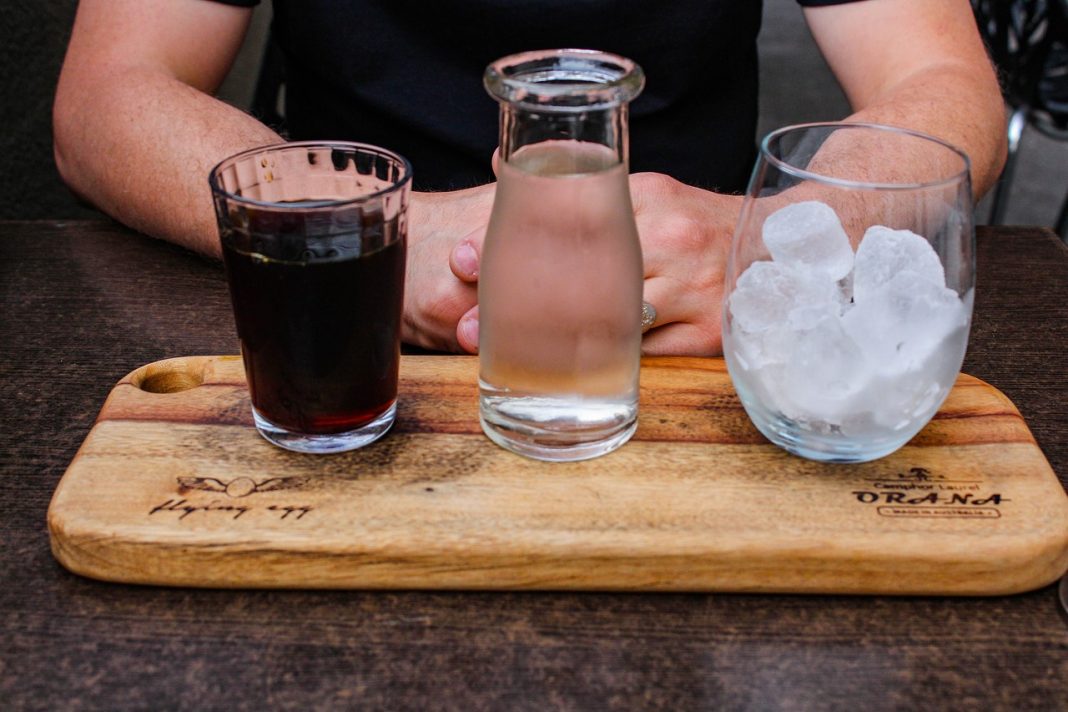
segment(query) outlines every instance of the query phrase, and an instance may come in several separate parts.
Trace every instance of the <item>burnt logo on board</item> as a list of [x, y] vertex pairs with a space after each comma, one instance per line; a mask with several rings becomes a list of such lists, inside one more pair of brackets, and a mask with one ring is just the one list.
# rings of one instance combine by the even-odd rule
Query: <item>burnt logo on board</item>
[[875, 510], [878, 515], [886, 517], [935, 518], [1001, 518], [1000, 505], [1011, 500], [999, 492], [984, 492], [984, 481], [977, 476], [959, 479], [935, 473], [924, 467], [914, 467], [905, 472], [868, 479], [866, 488], [851, 491], [859, 504], [876, 505]]
[[294, 521], [302, 519], [316, 507], [303, 504], [285, 504], [273, 503], [268, 506], [251, 502], [232, 502], [215, 497], [186, 499], [185, 495], [194, 490], [225, 495], [229, 498], [238, 499], [259, 493], [299, 488], [310, 478], [304, 477], [279, 477], [257, 480], [243, 476], [227, 480], [209, 477], [180, 476], [176, 478], [180, 497], [168, 499], [150, 510], [148, 516], [173, 514], [177, 516], [177, 521], [183, 521], [192, 515], [198, 515], [197, 520], [207, 516], [226, 516], [234, 520], [242, 519], [247, 513], [255, 519], [255, 512], [264, 512], [278, 519]]
[[197, 490], [220, 493], [224, 493], [228, 496], [234, 498], [240, 498], [258, 493], [299, 488], [306, 482], [307, 477], [281, 477], [269, 478], [257, 481], [249, 477], [243, 476], [229, 480], [207, 477], [184, 477], [177, 477], [179, 491], [182, 495], [191, 490]]

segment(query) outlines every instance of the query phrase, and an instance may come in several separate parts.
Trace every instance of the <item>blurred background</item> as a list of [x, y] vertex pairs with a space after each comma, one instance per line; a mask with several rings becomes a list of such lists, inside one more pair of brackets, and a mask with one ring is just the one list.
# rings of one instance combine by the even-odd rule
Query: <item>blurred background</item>
[[[65, 219], [95, 216], [95, 211], [79, 203], [61, 183], [52, 160], [50, 112], [53, 92], [76, 7], [76, 0], [3, 0], [0, 17], [0, 145], [0, 219]], [[844, 118], [849, 107], [807, 31], [800, 8], [794, 0], [766, 0], [764, 24], [759, 41], [761, 60], [761, 116], [759, 134], [787, 124]], [[1028, 126], [1023, 131], [1016, 173], [1011, 184], [1004, 220], [1005, 224], [1053, 226], [1068, 189], [1068, 141], [1057, 141]], [[270, 18], [269, 1], [257, 10], [244, 50], [219, 94], [227, 100], [246, 109], [251, 103]], [[977, 221], [987, 222], [990, 196], [978, 208]]]

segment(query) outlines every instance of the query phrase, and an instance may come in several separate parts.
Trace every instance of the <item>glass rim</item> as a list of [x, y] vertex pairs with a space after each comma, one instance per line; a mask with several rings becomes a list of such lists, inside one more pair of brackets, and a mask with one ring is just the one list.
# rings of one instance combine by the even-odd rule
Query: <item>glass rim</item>
[[[912, 129], [868, 122], [813, 122], [782, 127], [768, 133], [760, 142], [760, 153], [763, 158], [783, 172], [798, 178], [817, 181], [839, 187], [869, 190], [915, 190], [944, 187], [966, 180], [970, 180], [971, 160], [963, 150], [940, 138]], [[835, 177], [797, 167], [773, 155], [769, 148], [770, 143], [789, 133], [798, 131], [818, 128], [839, 129], [865, 129], [910, 136], [925, 141], [936, 144], [955, 154], [962, 160], [963, 166], [962, 170], [944, 177], [929, 181], [906, 183], [893, 183], [858, 181]]]
[[[588, 110], [592, 108], [615, 106], [633, 100], [645, 86], [644, 71], [635, 61], [614, 53], [591, 49], [563, 48], [524, 51], [502, 57], [487, 65], [483, 77], [484, 88], [498, 101], [512, 102], [549, 111]], [[555, 72], [561, 78], [573, 80], [566, 83], [552, 83], [539, 78]], [[572, 97], [584, 99], [580, 105], [557, 103]]]
[[[213, 195], [242, 204], [282, 212], [291, 210], [312, 211], [333, 209], [357, 204], [401, 190], [405, 185], [412, 182], [412, 166], [408, 159], [396, 152], [371, 144], [339, 140], [306, 140], [262, 145], [247, 149], [223, 159], [209, 171], [208, 181]], [[302, 201], [300, 204], [289, 204], [262, 200], [234, 194], [220, 185], [219, 178], [221, 171], [247, 157], [263, 153], [278, 153], [292, 149], [307, 149], [310, 148], [338, 148], [350, 150], [363, 150], [393, 159], [400, 164], [403, 172], [400, 178], [393, 182], [387, 187], [362, 195], [349, 198]]]

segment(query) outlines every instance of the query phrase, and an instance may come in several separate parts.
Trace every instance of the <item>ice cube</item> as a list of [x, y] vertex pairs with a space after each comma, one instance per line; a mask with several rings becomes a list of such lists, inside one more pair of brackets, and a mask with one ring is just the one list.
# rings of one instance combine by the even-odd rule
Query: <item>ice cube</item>
[[952, 385], [952, 378], [948, 384], [941, 382], [925, 368], [918, 368], [903, 373], [880, 375], [873, 380], [871, 390], [865, 397], [866, 410], [872, 413], [873, 419], [877, 425], [899, 432], [910, 428], [915, 429], [927, 422], [944, 399]]
[[948, 339], [967, 325], [968, 311], [956, 292], [934, 283], [927, 277], [908, 268], [895, 274], [875, 291], [858, 298], [852, 309], [842, 316], [842, 327], [862, 350], [867, 358], [884, 373], [900, 373], [919, 368]]
[[841, 305], [837, 301], [814, 304], [801, 304], [790, 309], [783, 325], [784, 329], [793, 332], [807, 331], [816, 328], [824, 319], [840, 317], [841, 311]]
[[847, 276], [839, 280], [836, 284], [838, 290], [837, 295], [841, 310], [843, 312], [852, 306], [853, 296], [853, 272], [851, 271]]
[[909, 270], [938, 287], [946, 287], [944, 270], [938, 255], [927, 240], [921, 236], [908, 230], [894, 230], [877, 224], [866, 231], [856, 253], [853, 278], [853, 299], [859, 303], [878, 290], [902, 270]]
[[853, 267], [854, 254], [848, 238], [835, 212], [830, 206], [818, 201], [804, 201], [789, 205], [769, 215], [763, 225], [763, 241], [775, 261], [783, 265], [792, 267], [810, 274], [818, 272], [834, 282], [848, 276]]
[[795, 332], [788, 323], [773, 327], [761, 332], [750, 333], [739, 330], [732, 331], [732, 346], [733, 352], [742, 368], [751, 371], [758, 371], [769, 366], [785, 364], [791, 358], [796, 339]]
[[786, 321], [792, 309], [801, 306], [819, 306], [837, 303], [837, 287], [834, 282], [808, 275], [772, 261], [758, 261], [751, 264], [740, 277], [729, 299], [730, 310], [734, 326], [750, 333], [763, 332]]
[[860, 348], [842, 327], [840, 317], [828, 315], [809, 329], [795, 331], [793, 348], [783, 374], [781, 401], [792, 404], [784, 408], [784, 414], [791, 418], [837, 425], [856, 410], [855, 401], [864, 391], [875, 372], [865, 358]]

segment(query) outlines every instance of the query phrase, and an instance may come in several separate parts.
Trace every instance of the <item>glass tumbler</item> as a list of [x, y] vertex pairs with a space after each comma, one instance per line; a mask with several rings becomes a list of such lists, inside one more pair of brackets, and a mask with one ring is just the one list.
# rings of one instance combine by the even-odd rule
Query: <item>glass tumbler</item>
[[763, 141], [733, 239], [726, 276], [723, 321], [724, 355], [739, 398], [756, 427], [775, 444], [808, 459], [836, 462], [863, 462], [884, 456], [903, 446], [931, 419], [952, 388], [963, 361], [970, 326], [974, 291], [974, 246], [973, 209], [968, 156], [944, 141], [912, 131], [869, 124], [829, 123], [787, 127], [769, 134]]
[[567, 49], [529, 52], [500, 59], [487, 68], [484, 79], [487, 90], [500, 103], [500, 148], [497, 189], [482, 254], [479, 293], [480, 418], [484, 432], [497, 444], [525, 456], [548, 461], [582, 460], [606, 454], [624, 444], [637, 428], [643, 276], [641, 250], [629, 193], [627, 105], [643, 88], [642, 70], [629, 59], [596, 51]]
[[299, 452], [326, 453], [355, 449], [380, 438], [391, 426], [395, 418], [406, 254], [406, 215], [412, 172], [408, 161], [395, 153], [369, 145], [341, 142], [298, 142], [253, 149], [224, 160], [211, 171], [210, 178], [234, 313], [257, 430], [271, 443]]

